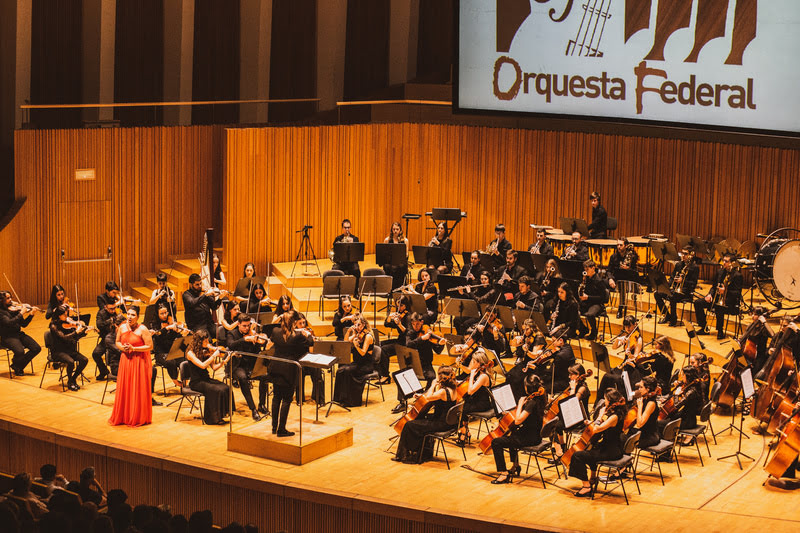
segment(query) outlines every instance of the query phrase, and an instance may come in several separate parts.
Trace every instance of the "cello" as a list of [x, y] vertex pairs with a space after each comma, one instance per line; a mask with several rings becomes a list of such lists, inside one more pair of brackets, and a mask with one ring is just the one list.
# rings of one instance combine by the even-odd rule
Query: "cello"
[[[479, 447], [485, 455], [491, 447], [492, 441], [496, 438], [501, 437], [512, 431], [515, 426], [516, 415], [516, 411], [507, 411], [500, 419], [496, 428], [490, 432], [479, 442]], [[523, 405], [533, 398], [546, 394], [545, 387], [541, 387], [526, 397], [522, 403]]]
[[732, 357], [725, 365], [718, 381], [721, 385], [718, 394], [717, 405], [729, 409], [734, 407], [736, 399], [741, 391], [742, 387], [740, 373], [745, 366], [739, 360], [739, 354], [741, 354], [741, 348], [737, 341], [733, 340], [734, 347], [728, 355]]
[[597, 433], [596, 428], [607, 418], [607, 414], [614, 408], [625, 404], [625, 400], [623, 397], [619, 402], [608, 407], [604, 407], [602, 412], [594, 422], [587, 424], [579, 439], [562, 455], [560, 459], [565, 468], [569, 468], [572, 455], [576, 452], [590, 449], [595, 442]]
[[798, 404], [791, 413], [788, 418], [784, 421], [779, 429], [779, 434], [781, 437], [777, 445], [772, 459], [765, 465], [764, 469], [773, 477], [780, 478], [791, 465], [800, 453], [800, 404]]
[[[558, 416], [559, 412], [559, 402], [572, 394], [571, 385], [566, 388], [558, 395], [553, 398], [548, 405], [543, 420], [543, 426]], [[585, 374], [580, 375], [576, 380], [577, 384], [592, 376], [593, 372], [593, 369], [588, 369]]]

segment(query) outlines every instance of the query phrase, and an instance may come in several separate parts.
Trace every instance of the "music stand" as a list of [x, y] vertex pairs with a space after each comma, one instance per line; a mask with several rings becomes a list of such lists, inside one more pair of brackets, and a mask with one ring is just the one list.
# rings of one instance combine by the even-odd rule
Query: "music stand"
[[251, 278], [240, 278], [237, 283], [236, 287], [234, 291], [234, 296], [245, 298], [249, 296], [250, 292], [250, 288], [251, 284], [253, 285], [258, 284], [265, 285], [267, 277], [263, 276], [255, 276]]
[[539, 331], [544, 335], [546, 335], [548, 331], [547, 326], [547, 322], [544, 317], [542, 313], [538, 311], [533, 311], [531, 314], [531, 318]]
[[363, 296], [372, 297], [373, 303], [373, 328], [377, 326], [377, 297], [385, 298], [389, 299], [392, 291], [392, 276], [379, 275], [375, 276], [361, 276], [359, 283], [359, 303], [360, 310], [363, 310]]
[[532, 254], [526, 250], [522, 251], [517, 251], [517, 264], [525, 269], [527, 274], [531, 274], [535, 271], [535, 267], [532, 258]]
[[[350, 275], [340, 276], [329, 275], [323, 279], [323, 289], [322, 296], [324, 300], [325, 295], [337, 294], [337, 303], [341, 300], [341, 295], [349, 295], [355, 293], [356, 280], [355, 276]], [[324, 316], [324, 308], [323, 310], [323, 318]]]
[[[439, 294], [445, 296], [451, 293], [453, 294], [457, 293], [456, 287], [461, 287], [468, 284], [466, 278], [461, 276], [448, 275], [444, 274], [439, 274], [436, 280], [439, 288]], [[457, 298], [461, 296], [465, 298], [469, 296], [465, 295], [452, 296]]]
[[605, 374], [611, 372], [611, 368], [608, 349], [607, 346], [596, 341], [590, 341], [591, 355], [596, 371], [595, 378], [599, 384], [601, 371]]
[[495, 367], [499, 369], [504, 378], [507, 376], [506, 370], [498, 354], [494, 351], [487, 348], [483, 349], [490, 361], [493, 361]]
[[669, 242], [661, 242], [653, 240], [650, 243], [650, 247], [653, 254], [657, 261], [663, 264], [663, 262], [677, 262], [680, 258], [677, 249], [673, 243]]
[[585, 237], [589, 235], [588, 224], [582, 219], [578, 218], [560, 217], [559, 221], [559, 225], [563, 232], [568, 235], [578, 231]]
[[355, 242], [349, 243], [337, 242], [333, 244], [334, 256], [333, 260], [335, 264], [351, 263], [357, 263], [364, 260], [365, 243], [361, 242]]
[[376, 255], [376, 264], [380, 266], [389, 265], [396, 267], [407, 265], [407, 249], [405, 244], [401, 243], [377, 243], [375, 251]]
[[546, 267], [546, 263], [551, 259], [555, 259], [558, 261], [557, 257], [553, 255], [537, 254], [530, 254], [532, 263], [536, 272], [544, 272]]
[[421, 218], [421, 214], [405, 213], [400, 217], [406, 221], [406, 228], [405, 235], [408, 236], [409, 234], [408, 228], [409, 226], [409, 221], [412, 220], [417, 220]]
[[398, 344], [396, 346], [396, 353], [400, 369], [405, 369], [409, 367], [407, 361], [411, 360], [411, 367], [418, 379], [424, 379], [424, 373], [419, 356], [419, 352], [415, 349], [414, 349]]
[[[481, 252], [479, 253], [480, 263], [484, 270], [488, 271], [491, 274], [498, 265], [493, 258], [495, 256]], [[503, 258], [504, 263], [506, 258]]]
[[[755, 395], [755, 391], [752, 373], [752, 368], [748, 366], [741, 370], [740, 375], [743, 397], [739, 429], [734, 427], [732, 423], [730, 428], [739, 430], [738, 446], [736, 451], [732, 454], [724, 456], [718, 458], [718, 461], [732, 457], [735, 457], [739, 466], [742, 471], [742, 465], [740, 456], [747, 458], [751, 461], [755, 461], [755, 459], [741, 451], [743, 431], [743, 423], [745, 415], [745, 410], [744, 403], [750, 399]], [[734, 405], [735, 408], [735, 400]]]
[[410, 293], [394, 293], [392, 296], [396, 307], [398, 299], [403, 296], [408, 296], [411, 301], [410, 310], [411, 312], [415, 312], [421, 315], [425, 315], [427, 313], [427, 309], [426, 302], [423, 295]]
[[521, 332], [523, 323], [528, 319], [531, 318], [534, 311], [533, 309], [528, 310], [516, 308], [512, 308], [512, 312], [517, 329]]
[[583, 279], [583, 261], [562, 260], [558, 260], [559, 269], [561, 274], [561, 277], [566, 280], [571, 280], [578, 281]]
[[479, 318], [480, 314], [478, 307], [477, 302], [471, 298], [467, 299], [463, 298], [447, 297], [445, 299], [442, 313], [454, 317], [458, 317], [463, 320], [464, 317]]
[[443, 248], [424, 246], [411, 246], [415, 264], [430, 265], [438, 266], [444, 263], [445, 250]]
[[170, 349], [170, 350], [165, 359], [168, 361], [185, 357], [185, 353], [186, 349], [190, 346], [195, 334], [191, 333], [184, 337], [179, 337], [174, 340]]
[[[158, 318], [157, 304], [150, 304], [146, 306], [143, 316], [143, 324], [149, 325], [156, 321]], [[175, 305], [174, 302], [170, 302], [170, 305]], [[172, 311], [176, 311], [176, 309], [172, 309]]]

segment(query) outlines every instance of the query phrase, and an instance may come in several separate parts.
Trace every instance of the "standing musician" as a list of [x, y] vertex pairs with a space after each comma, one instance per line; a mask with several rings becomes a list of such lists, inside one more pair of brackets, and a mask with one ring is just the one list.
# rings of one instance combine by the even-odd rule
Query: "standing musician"
[[381, 346], [381, 359], [379, 365], [379, 373], [382, 378], [381, 384], [390, 384], [391, 380], [389, 372], [390, 358], [396, 356], [396, 345], [406, 346], [406, 337], [407, 331], [410, 327], [410, 315], [411, 301], [408, 296], [404, 295], [397, 300], [397, 310], [389, 314], [386, 319], [384, 325], [387, 328], [395, 330], [397, 338], [385, 341]]
[[469, 373], [466, 383], [466, 393], [463, 397], [464, 403], [461, 423], [456, 444], [463, 447], [469, 442], [471, 437], [468, 424], [469, 420], [468, 415], [472, 413], [486, 412], [492, 410], [492, 402], [489, 391], [491, 384], [491, 379], [488, 372], [489, 358], [482, 349], [478, 349], [471, 355], [468, 367]]
[[469, 263], [465, 264], [460, 273], [461, 276], [466, 278], [468, 286], [475, 283], [478, 279], [479, 273], [485, 270], [480, 261], [480, 252], [476, 250], [471, 252]]
[[168, 286], [167, 274], [161, 272], [156, 275], [158, 287], [153, 290], [151, 297], [149, 301], [149, 305], [162, 305], [167, 306], [170, 315], [174, 316], [177, 312], [175, 293]]
[[529, 252], [533, 254], [550, 255], [554, 255], [554, 251], [552, 246], [546, 239], [546, 232], [544, 228], [537, 228], [536, 233], [536, 242], [530, 245]]
[[432, 379], [424, 395], [431, 406], [423, 415], [405, 423], [401, 433], [396, 454], [391, 460], [410, 464], [423, 462], [432, 456], [432, 447], [421, 450], [425, 435], [442, 431], [450, 428], [446, 421], [447, 413], [455, 404], [455, 372], [451, 366], [443, 365], [438, 370], [435, 379]]
[[438, 291], [435, 284], [431, 279], [431, 271], [427, 269], [421, 269], [418, 274], [418, 283], [412, 287], [406, 288], [403, 292], [410, 294], [418, 294], [424, 297], [426, 305], [426, 312], [423, 319], [426, 324], [431, 324], [435, 323], [438, 317]]
[[[692, 300], [693, 294], [698, 282], [699, 268], [696, 263], [693, 250], [689, 245], [681, 249], [680, 260], [675, 266], [670, 279], [670, 294], [655, 292], [654, 296], [659, 310], [664, 315], [659, 324], [667, 324], [671, 327], [677, 326], [678, 322], [676, 309], [679, 302]], [[666, 305], [667, 300], [669, 304], [669, 310]]]
[[449, 236], [449, 229], [444, 221], [437, 224], [436, 234], [432, 238], [428, 244], [429, 247], [437, 247], [442, 249], [443, 251], [442, 263], [438, 265], [428, 265], [429, 268], [436, 268], [439, 274], [448, 274], [453, 270], [452, 247], [452, 240]]
[[[596, 474], [598, 461], [619, 460], [623, 454], [621, 438], [625, 418], [627, 411], [625, 397], [614, 389], [608, 389], [603, 397], [605, 403], [598, 418], [593, 422], [586, 422], [593, 425], [592, 449], [576, 451], [572, 456], [569, 466], [569, 476], [582, 480], [582, 487], [574, 495], [578, 497], [591, 497], [597, 482]], [[591, 475], [586, 475], [588, 469]]]
[[[412, 313], [410, 317], [410, 323], [411, 327], [406, 331], [406, 347], [417, 350], [423, 372], [423, 376], [427, 381], [427, 386], [431, 387], [435, 380], [436, 374], [433, 368], [433, 355], [434, 349], [441, 353], [442, 346], [447, 342], [442, 338], [437, 340], [433, 335], [432, 329], [424, 324], [422, 316], [417, 313]], [[406, 402], [401, 389], [398, 384], [397, 389], [398, 404], [393, 408], [392, 413], [397, 413], [405, 411], [406, 407]], [[412, 361], [405, 361], [405, 366], [409, 366]]]
[[562, 260], [579, 261], [583, 262], [589, 259], [589, 249], [588, 245], [585, 241], [583, 235], [577, 231], [571, 234], [572, 244], [565, 248], [561, 258]]
[[[184, 314], [187, 327], [194, 332], [203, 331], [207, 333], [209, 338], [214, 338], [216, 334], [213, 317], [213, 312], [222, 302], [214, 295], [218, 292], [212, 288], [205, 291], [202, 288], [202, 280], [200, 275], [196, 273], [192, 273], [189, 277], [189, 289], [182, 294], [184, 309]], [[201, 368], [205, 369], [208, 365]]]
[[[585, 413], [589, 412], [588, 405], [591, 393], [586, 381], [587, 373], [582, 364], [576, 363], [569, 367], [569, 395], [575, 395], [581, 403]], [[552, 441], [557, 460], [563, 453], [566, 440], [563, 420], [558, 416]], [[559, 397], [555, 396], [552, 401], [557, 401]]]
[[626, 294], [624, 290], [624, 284], [618, 283], [620, 281], [631, 281], [639, 283], [640, 279], [636, 270], [638, 259], [638, 254], [633, 245], [629, 242], [627, 238], [622, 238], [617, 241], [617, 247], [609, 260], [608, 272], [609, 274], [609, 285], [612, 290], [618, 290], [619, 294], [619, 303], [618, 307], [617, 318], [621, 318], [627, 313], [626, 300]]
[[698, 334], [710, 334], [706, 320], [706, 311], [711, 308], [716, 316], [717, 339], [725, 339], [724, 320], [726, 314], [738, 314], [743, 283], [742, 275], [734, 267], [735, 255], [727, 252], [723, 257], [722, 267], [716, 274], [709, 293], [705, 297], [694, 300], [694, 306], [697, 323], [699, 327]]
[[248, 299], [240, 304], [241, 312], [253, 315], [257, 315], [263, 313], [271, 312], [272, 310], [271, 304], [274, 303], [266, 293], [266, 290], [262, 283], [257, 283], [252, 286], [249, 297]]
[[348, 331], [348, 341], [352, 343], [351, 351], [352, 363], [339, 366], [336, 373], [333, 400], [347, 407], [356, 407], [362, 405], [362, 397], [366, 381], [365, 377], [373, 372], [374, 366], [374, 338], [367, 320], [364, 316], [360, 315], [353, 326]]
[[[268, 379], [266, 375], [251, 378], [257, 358], [250, 354], [257, 354], [264, 350], [268, 340], [266, 335], [255, 334], [253, 321], [249, 315], [242, 313], [237, 318], [238, 324], [237, 328], [228, 333], [227, 347], [230, 351], [237, 352], [241, 357], [235, 358], [231, 378], [238, 381], [240, 390], [250, 410], [253, 421], [258, 421], [269, 412], [266, 407], [266, 401], [268, 389]], [[251, 388], [251, 379], [259, 380], [259, 402], [257, 408], [253, 398]]]
[[205, 398], [203, 416], [206, 425], [218, 425], [226, 422], [222, 419], [230, 413], [230, 391], [227, 385], [211, 377], [208, 371], [209, 366], [212, 370], [218, 370], [226, 365], [231, 356], [231, 351], [224, 359], [220, 360], [221, 349], [210, 344], [208, 332], [204, 329], [196, 330], [190, 347], [186, 351], [186, 359], [191, 363], [189, 373], [190, 377], [189, 388], [202, 394]]
[[0, 291], [0, 344], [13, 353], [10, 371], [19, 376], [24, 375], [24, 369], [36, 355], [40, 353], [41, 347], [34, 339], [23, 332], [22, 328], [27, 327], [31, 322], [35, 313], [40, 311], [37, 307], [24, 306], [23, 304], [13, 305], [11, 293], [6, 291]]
[[542, 305], [538, 295], [531, 290], [532, 279], [529, 276], [526, 275], [519, 277], [518, 282], [519, 289], [514, 296], [514, 308], [529, 311], [542, 311]]
[[590, 195], [590, 201], [592, 208], [592, 220], [588, 227], [590, 234], [590, 238], [597, 239], [603, 239], [607, 238], [608, 215], [604, 207], [600, 203], [601, 199], [599, 193], [593, 191]]
[[[496, 469], [499, 474], [491, 483], [496, 484], [512, 483], [514, 477], [520, 474], [521, 470], [518, 459], [518, 452], [521, 448], [538, 445], [541, 441], [541, 431], [546, 399], [546, 394], [540, 378], [534, 374], [525, 379], [525, 389], [527, 396], [520, 397], [514, 415], [514, 419], [511, 433], [500, 437], [494, 438], [491, 443]], [[509, 449], [509, 454], [512, 464], [507, 470], [504, 454], [505, 449]]]
[[[494, 275], [494, 280], [500, 291], [505, 294], [509, 293], [512, 295], [518, 291], [518, 281], [522, 276], [526, 275], [525, 269], [521, 266], [517, 264], [518, 254], [515, 250], [508, 250], [505, 255], [506, 259], [505, 264], [496, 268]], [[501, 302], [508, 303], [508, 298], [501, 298]]]
[[[302, 371], [301, 379], [304, 380], [306, 376], [310, 377], [312, 382], [312, 389], [311, 396], [314, 402], [318, 405], [323, 405], [325, 402], [325, 397], [324, 376], [322, 368], [307, 366], [303, 366]], [[310, 326], [305, 315], [295, 310], [293, 312], [295, 323], [295, 331], [304, 334], [313, 347], [315, 336], [313, 329]], [[302, 391], [298, 387], [298, 397], [300, 397]]]
[[92, 353], [92, 358], [97, 366], [98, 374], [95, 380], [100, 381], [106, 380], [109, 373], [109, 370], [103, 360], [103, 356], [107, 354], [107, 347], [105, 343], [105, 338], [113, 328], [114, 319], [117, 315], [114, 303], [106, 301], [104, 307], [100, 309], [96, 315], [96, 325], [98, 332], [98, 339], [97, 344]]
[[[343, 272], [347, 275], [353, 275], [356, 279], [356, 291], [358, 289], [361, 273], [358, 262], [346, 262], [344, 263], [335, 263], [332, 265], [333, 269], [341, 270]], [[358, 238], [351, 233], [351, 221], [346, 218], [341, 222], [342, 233], [334, 239], [333, 244], [340, 243], [349, 243], [360, 242]]]
[[663, 391], [669, 390], [669, 386], [675, 360], [674, 353], [669, 338], [665, 336], [661, 336], [654, 340], [652, 351], [640, 354], [636, 361], [636, 365], [639, 371], [642, 376], [654, 376], [657, 380]]
[[580, 314], [585, 317], [589, 325], [588, 329], [581, 321], [579, 324], [579, 336], [584, 336], [588, 333], [587, 339], [591, 341], [596, 339], [597, 335], [597, 317], [605, 312], [605, 304], [608, 300], [608, 295], [604, 284], [597, 275], [597, 266], [593, 260], [588, 260], [583, 262], [584, 270], [584, 276], [578, 291], [578, 297]]
[[622, 375], [623, 371], [627, 371], [631, 386], [641, 380], [641, 374], [635, 363], [643, 348], [643, 341], [637, 326], [637, 321], [632, 315], [624, 317], [622, 331], [612, 342], [613, 349], [623, 349], [618, 355], [623, 358], [623, 363], [603, 376], [598, 386], [597, 399], [601, 400], [606, 390], [614, 388], [624, 394], [626, 392]]
[[[462, 295], [466, 295], [477, 303], [479, 308], [483, 303], [493, 304], [496, 299], [497, 294], [490, 284], [490, 277], [488, 271], [482, 270], [478, 275], [478, 279], [480, 283], [477, 287], [466, 286], [468, 288], [459, 288], [458, 292]], [[478, 322], [478, 318], [472, 317], [459, 317], [453, 318], [453, 325], [459, 335], [465, 335], [467, 330]]]
[[[407, 260], [401, 265], [396, 265], [387, 264], [382, 266], [385, 274], [392, 277], [392, 288], [393, 290], [403, 285], [408, 271], [408, 264]], [[400, 222], [393, 222], [390, 229], [389, 235], [384, 239], [383, 243], [400, 244], [404, 244], [407, 256], [409, 243], [403, 232]]]
[[557, 262], [554, 258], [547, 261], [544, 272], [537, 272], [535, 278], [541, 290], [540, 296], [543, 303], [546, 315], [552, 312], [555, 305], [555, 300], [557, 296], [557, 289], [563, 281]]
[[72, 391], [78, 391], [77, 379], [88, 364], [88, 359], [78, 351], [78, 341], [86, 335], [89, 329], [85, 324], [68, 319], [69, 306], [63, 305], [57, 308], [49, 326], [49, 330], [52, 337], [51, 356], [53, 360], [65, 364], [67, 368], [67, 388]]
[[359, 312], [353, 308], [352, 304], [351, 297], [347, 295], [342, 295], [339, 300], [339, 306], [333, 317], [332, 324], [333, 325], [337, 341], [343, 341], [346, 329], [351, 327], [354, 323], [356, 318], [359, 316]]
[[54, 312], [59, 306], [64, 305], [72, 306], [69, 300], [66, 296], [66, 291], [61, 285], [55, 284], [52, 288], [45, 316], [46, 320], [51, 320]]
[[502, 223], [495, 226], [495, 232], [496, 238], [491, 241], [487, 247], [486, 251], [492, 258], [496, 266], [498, 267], [505, 264], [507, 252], [512, 249], [512, 245], [506, 238], [506, 228]]
[[579, 306], [572, 294], [569, 284], [563, 281], [558, 287], [557, 292], [557, 297], [551, 311], [549, 327], [551, 334], [561, 326], [568, 328], [567, 338], [575, 337], [580, 323]]
[[110, 302], [114, 304], [115, 308], [119, 309], [118, 313], [127, 313], [127, 309], [120, 293], [119, 286], [113, 281], [108, 281], [105, 285], [105, 292], [98, 295], [96, 299], [98, 308], [101, 309], [105, 306], [106, 302]]
[[651, 376], [645, 376], [642, 380], [636, 383], [635, 403], [636, 413], [636, 420], [633, 427], [628, 433], [628, 437], [638, 432], [641, 434], [638, 446], [641, 450], [657, 444], [661, 441], [660, 436], [658, 420], [659, 416], [659, 408], [656, 399], [660, 391], [659, 384], [655, 377]]
[[[299, 376], [295, 365], [278, 361], [272, 361], [269, 367], [273, 385], [272, 418], [272, 432], [279, 437], [288, 437], [293, 436], [294, 432], [287, 430], [286, 425], [291, 403], [299, 382]], [[296, 361], [309, 352], [309, 348], [313, 345], [313, 338], [306, 330], [296, 331], [296, 323], [299, 316], [295, 313], [285, 313], [281, 319], [280, 328], [276, 328], [272, 333], [271, 341], [275, 347], [275, 356], [286, 359]]]
[[153, 352], [156, 365], [160, 366], [166, 370], [174, 385], [179, 388], [182, 386], [179, 375], [179, 369], [180, 363], [184, 361], [185, 357], [176, 358], [169, 360], [167, 358], [171, 350], [174, 341], [184, 335], [188, 334], [188, 329], [183, 325], [175, 321], [167, 305], [159, 304], [157, 310], [157, 317], [149, 326], [150, 331], [153, 344]]

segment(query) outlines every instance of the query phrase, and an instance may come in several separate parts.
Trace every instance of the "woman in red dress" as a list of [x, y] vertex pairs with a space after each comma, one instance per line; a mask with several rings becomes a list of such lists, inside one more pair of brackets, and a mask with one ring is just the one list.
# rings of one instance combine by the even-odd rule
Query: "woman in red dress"
[[117, 331], [116, 346], [122, 353], [118, 369], [116, 399], [109, 422], [112, 425], [122, 425], [138, 426], [152, 423], [152, 402], [150, 385], [151, 377], [151, 361], [150, 352], [152, 348], [152, 340], [149, 330], [143, 325], [138, 323], [139, 311], [137, 307], [129, 307], [127, 314], [127, 322], [120, 325]]

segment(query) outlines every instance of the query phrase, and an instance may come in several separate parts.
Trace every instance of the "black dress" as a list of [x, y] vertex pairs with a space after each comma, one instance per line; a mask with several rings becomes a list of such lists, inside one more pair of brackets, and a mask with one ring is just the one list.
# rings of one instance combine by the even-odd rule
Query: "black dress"
[[[193, 391], [202, 393], [205, 399], [203, 416], [206, 424], [213, 425], [222, 423], [224, 417], [228, 415], [230, 410], [230, 391], [228, 386], [220, 381], [212, 378], [206, 368], [202, 368], [194, 364], [189, 364], [189, 370], [190, 381], [189, 386]], [[203, 356], [196, 354], [198, 358]]]
[[[486, 386], [482, 386], [473, 394], [468, 394], [463, 397], [464, 401], [463, 414], [465, 415], [470, 413], [483, 412], [488, 411], [492, 409], [492, 403], [488, 389]], [[478, 374], [475, 379], [477, 379], [481, 374]]]
[[[641, 435], [639, 440], [638, 447], [642, 449], [658, 444], [660, 442], [659, 423], [658, 425], [659, 409], [657, 404], [656, 404], [653, 411], [642, 427], [638, 429]], [[644, 403], [643, 408], [646, 410], [648, 403], [655, 403], [652, 399]]]
[[518, 462], [518, 449], [525, 447], [538, 445], [541, 441], [541, 432], [543, 416], [543, 403], [540, 398], [531, 398], [523, 405], [523, 410], [529, 413], [522, 425], [509, 434], [496, 438], [492, 440], [492, 449], [495, 460], [497, 472], [506, 471], [506, 465], [503, 453], [503, 449], [508, 449], [510, 458], [514, 464]]
[[403, 458], [421, 452], [421, 461], [429, 459], [432, 455], [432, 447], [421, 450], [424, 437], [429, 434], [443, 431], [456, 427], [447, 423], [446, 419], [449, 409], [455, 405], [453, 389], [446, 389], [446, 399], [432, 402], [430, 409], [427, 413], [413, 420], [407, 422], [403, 428], [398, 445], [397, 456]]
[[374, 348], [374, 341], [362, 357], [355, 345], [352, 347], [351, 352], [353, 361], [349, 364], [339, 366], [337, 371], [334, 389], [333, 400], [347, 407], [354, 407], [362, 405], [362, 397], [365, 384], [364, 377], [374, 371], [374, 360], [373, 356]]
[[598, 461], [615, 460], [620, 459], [623, 454], [623, 448], [621, 437], [625, 416], [625, 408], [618, 408], [612, 413], [617, 415], [617, 422], [614, 426], [607, 429], [598, 435], [598, 442], [590, 449], [575, 452], [572, 456], [569, 468], [569, 476], [588, 481], [587, 468], [588, 467], [595, 471]]

